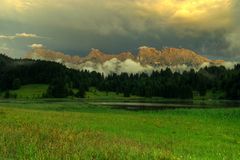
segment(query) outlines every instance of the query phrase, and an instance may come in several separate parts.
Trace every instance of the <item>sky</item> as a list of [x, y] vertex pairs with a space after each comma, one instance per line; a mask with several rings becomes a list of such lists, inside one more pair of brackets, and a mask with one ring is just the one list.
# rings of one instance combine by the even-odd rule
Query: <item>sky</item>
[[0, 52], [7, 54], [13, 57], [23, 57], [35, 47], [44, 47], [51, 50], [60, 51], [67, 54], [84, 56], [93, 48], [101, 49], [104, 52], [113, 54], [125, 51], [130, 51], [136, 54], [139, 46], [147, 46], [159, 49], [166, 47], [186, 48], [191, 49], [209, 58], [215, 59], [240, 60], [240, 4], [239, 0], [120, 0], [28, 0], [0, 0]]

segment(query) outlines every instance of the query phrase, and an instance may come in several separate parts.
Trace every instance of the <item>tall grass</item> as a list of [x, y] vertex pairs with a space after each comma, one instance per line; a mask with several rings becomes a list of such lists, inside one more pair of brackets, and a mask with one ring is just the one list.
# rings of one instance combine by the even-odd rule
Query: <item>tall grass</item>
[[188, 110], [184, 109], [160, 111], [159, 112], [147, 111], [132, 112], [121, 110], [112, 110], [106, 107], [95, 106], [85, 103], [70, 102], [54, 103], [19, 103], [14, 102], [10, 103], [0, 103], [0, 159], [102, 159], [185, 159], [239, 159], [240, 155], [240, 109], [229, 109], [203, 110], [199, 109]]

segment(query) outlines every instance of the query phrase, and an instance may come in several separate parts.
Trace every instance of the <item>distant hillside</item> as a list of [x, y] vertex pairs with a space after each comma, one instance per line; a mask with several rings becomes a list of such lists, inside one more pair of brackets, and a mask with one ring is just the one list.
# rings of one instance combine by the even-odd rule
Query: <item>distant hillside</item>
[[0, 54], [0, 66], [4, 66], [14, 61], [13, 60], [13, 59], [3, 54]]
[[[84, 82], [87, 86], [95, 83], [99, 80], [97, 78], [101, 77], [101, 74], [85, 72], [85, 71], [80, 72], [80, 71], [75, 70], [66, 68], [67, 67], [63, 65], [55, 62], [36, 60], [26, 59], [13, 59], [4, 55], [0, 54], [0, 91], [3, 90], [7, 90], [15, 88], [13, 84], [15, 80], [16, 80], [20, 81], [21, 85], [34, 84], [50, 84], [53, 80], [58, 79], [60, 79], [68, 81], [72, 83], [71, 85], [74, 87], [78, 88], [79, 83], [80, 81]], [[94, 82], [93, 79], [97, 79]]]

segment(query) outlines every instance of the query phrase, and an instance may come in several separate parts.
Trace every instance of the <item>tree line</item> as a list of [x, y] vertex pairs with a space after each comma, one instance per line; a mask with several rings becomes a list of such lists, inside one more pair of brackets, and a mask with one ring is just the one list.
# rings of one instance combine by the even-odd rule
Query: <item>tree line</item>
[[[126, 98], [132, 95], [144, 97], [163, 97], [168, 98], [193, 99], [193, 92], [195, 92], [201, 96], [203, 96], [209, 91], [220, 91], [224, 93], [223, 99], [240, 99], [240, 65], [236, 65], [234, 69], [227, 69], [223, 66], [215, 67], [217, 66], [206, 67], [196, 71], [192, 70], [183, 72], [183, 73], [173, 72], [168, 68], [165, 70], [155, 71], [150, 74], [143, 73], [133, 74], [123, 73], [119, 75], [114, 73], [104, 77], [103, 74], [95, 72], [81, 71], [70, 69], [58, 63], [38, 60], [18, 59], [12, 59], [4, 55], [0, 55], [0, 91], [5, 92], [9, 96], [9, 90], [14, 90], [19, 89], [21, 85], [32, 84], [48, 84], [49, 86], [47, 91], [42, 97], [55, 98], [63, 98], [69, 96], [75, 96], [81, 98], [83, 98], [90, 87], [94, 87], [100, 91], [109, 92], [123, 93]], [[78, 92], [74, 94], [73, 89], [78, 90]]]

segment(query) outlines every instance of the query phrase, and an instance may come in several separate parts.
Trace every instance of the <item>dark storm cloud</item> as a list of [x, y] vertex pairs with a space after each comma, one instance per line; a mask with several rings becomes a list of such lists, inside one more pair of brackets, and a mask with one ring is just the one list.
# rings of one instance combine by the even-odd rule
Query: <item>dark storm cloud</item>
[[94, 0], [90, 1], [84, 0], [62, 0], [60, 4], [58, 0], [3, 0], [1, 7], [0, 18], [0, 35], [16, 35], [16, 33], [29, 33], [49, 38], [39, 39], [18, 39], [11, 41], [0, 39], [0, 43], [4, 44], [2, 48], [9, 48], [12, 55], [18, 56], [22, 56], [31, 49], [28, 46], [32, 44], [42, 44], [50, 49], [62, 51], [71, 54], [85, 55], [92, 48], [98, 48], [108, 53], [118, 53], [122, 51], [128, 51], [137, 52], [137, 48], [144, 45], [158, 48], [169, 47], [178, 47], [189, 48], [209, 57], [214, 58], [219, 58], [230, 59], [238, 56], [239, 43], [236, 43], [239, 38], [240, 31], [237, 26], [239, 25], [239, 2], [235, 0], [204, 0], [200, 1], [192, 0], [187, 1], [171, 0], [124, 0], [120, 1], [114, 0]]

